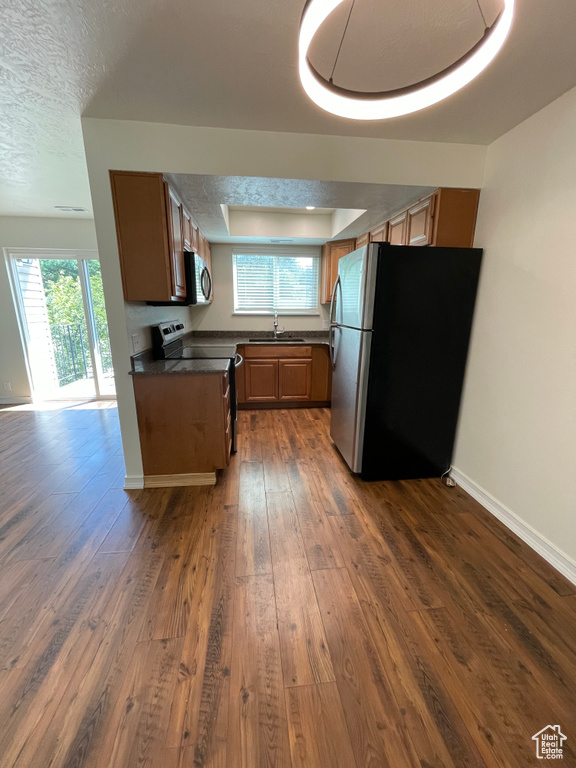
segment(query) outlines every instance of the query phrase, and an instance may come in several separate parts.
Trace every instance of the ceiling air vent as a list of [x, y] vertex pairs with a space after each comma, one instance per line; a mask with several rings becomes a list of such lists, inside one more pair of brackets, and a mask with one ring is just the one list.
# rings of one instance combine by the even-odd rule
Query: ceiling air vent
[[87, 209], [83, 207], [75, 206], [63, 206], [57, 205], [59, 206], [53, 206], [58, 210], [64, 212], [87, 212]]
[[292, 244], [294, 240], [290, 239], [272, 239], [271, 238], [270, 243], [275, 244]]

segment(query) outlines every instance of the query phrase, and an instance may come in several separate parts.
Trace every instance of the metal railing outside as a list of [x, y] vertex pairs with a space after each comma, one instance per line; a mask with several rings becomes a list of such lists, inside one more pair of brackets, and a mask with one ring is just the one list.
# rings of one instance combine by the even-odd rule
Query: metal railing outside
[[93, 375], [86, 330], [80, 323], [76, 324], [63, 324], [51, 325], [50, 328], [57, 374], [60, 387], [82, 379], [91, 378]]

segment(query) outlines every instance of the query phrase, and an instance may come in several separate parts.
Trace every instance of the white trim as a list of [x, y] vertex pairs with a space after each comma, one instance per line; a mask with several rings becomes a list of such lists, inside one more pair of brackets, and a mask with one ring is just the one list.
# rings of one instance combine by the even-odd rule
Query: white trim
[[[320, 312], [313, 310], [307, 312], [303, 311], [299, 312], [293, 311], [281, 311], [277, 313], [279, 317], [289, 316], [296, 317], [294, 316], [312, 317], [310, 316], [318, 317], [320, 316]], [[231, 314], [234, 316], [273, 316], [276, 314], [274, 310], [258, 311], [247, 311], [235, 311]]]
[[144, 488], [199, 486], [208, 485], [215, 485], [216, 481], [216, 472], [208, 472], [206, 473], [195, 473], [166, 475], [144, 476]]
[[94, 259], [99, 260], [99, 255], [97, 250], [75, 249], [55, 249], [19, 247], [8, 247], [2, 248], [7, 255], [19, 258], [26, 258], [27, 253], [30, 258], [40, 259], [43, 258], [54, 259], [54, 258], [75, 260], [82, 259], [86, 259], [90, 260]]
[[132, 475], [130, 476], [126, 475], [123, 488], [126, 490], [135, 489], [144, 489], [144, 480], [143, 475]]
[[316, 245], [288, 245], [264, 244], [260, 243], [255, 245], [243, 244], [231, 244], [232, 254], [249, 255], [288, 256], [306, 257], [320, 259], [322, 246]]
[[12, 397], [0, 397], [0, 404], [16, 405], [23, 404], [29, 404], [33, 402], [32, 397], [20, 396], [14, 396]]
[[519, 516], [497, 500], [490, 494], [465, 474], [456, 468], [452, 468], [450, 473], [455, 482], [467, 492], [486, 509], [547, 561], [551, 565], [575, 585], [576, 583], [576, 562], [530, 525], [523, 520]]

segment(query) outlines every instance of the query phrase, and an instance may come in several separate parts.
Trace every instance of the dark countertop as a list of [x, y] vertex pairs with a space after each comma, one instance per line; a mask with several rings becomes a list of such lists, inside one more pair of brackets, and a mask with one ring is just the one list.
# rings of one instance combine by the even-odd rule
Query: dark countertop
[[[271, 341], [271, 334], [267, 332], [252, 332], [248, 331], [234, 332], [205, 331], [188, 333], [183, 338], [183, 346], [190, 346], [198, 343], [204, 346], [218, 346], [225, 345], [229, 346], [266, 344], [279, 345], [292, 344], [296, 346], [309, 345], [328, 345], [328, 333], [324, 331], [289, 332], [294, 338], [305, 339], [301, 342], [293, 342], [288, 334], [282, 337], [282, 342]], [[155, 360], [152, 355], [152, 350], [148, 349], [131, 357], [132, 365], [131, 375], [159, 375], [190, 374], [201, 375], [225, 373], [230, 365], [230, 360], [226, 359], [164, 360]], [[249, 341], [249, 339], [258, 339], [258, 341]]]
[[[184, 346], [196, 344], [200, 344], [204, 346], [217, 345], [264, 344], [268, 343], [275, 344], [298, 344], [303, 345], [320, 344], [327, 345], [329, 341], [328, 331], [305, 331], [301, 332], [293, 331], [282, 334], [280, 342], [273, 341], [273, 333], [260, 331], [244, 331], [232, 332], [210, 331], [193, 331], [183, 337]], [[292, 338], [305, 340], [300, 342], [292, 341]], [[251, 341], [258, 338], [258, 341]]]
[[151, 350], [147, 350], [131, 358], [133, 368], [129, 375], [154, 375], [193, 374], [198, 375], [219, 374], [223, 374], [230, 368], [230, 359], [167, 360], [154, 360], [152, 356]]

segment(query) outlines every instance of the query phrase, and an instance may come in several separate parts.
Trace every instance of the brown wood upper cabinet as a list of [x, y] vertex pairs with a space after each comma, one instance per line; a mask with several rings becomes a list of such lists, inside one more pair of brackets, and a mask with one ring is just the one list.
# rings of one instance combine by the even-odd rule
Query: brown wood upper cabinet
[[200, 237], [206, 244], [203, 249], [209, 253], [208, 243], [194, 222], [192, 217], [160, 173], [111, 171], [110, 175], [124, 294], [125, 301], [178, 302], [186, 297], [183, 250], [199, 251]]
[[331, 303], [334, 286], [337, 278], [338, 270], [338, 263], [339, 259], [356, 249], [356, 239], [345, 240], [329, 242], [324, 245], [322, 251], [322, 270], [321, 293], [321, 303]]
[[368, 233], [369, 242], [386, 242], [388, 237], [388, 222], [385, 223], [375, 228]]
[[192, 244], [193, 240], [192, 231], [192, 223], [190, 215], [184, 208], [182, 208], [183, 228], [183, 234], [184, 248], [187, 250], [192, 250]]
[[388, 241], [394, 245], [406, 245], [407, 229], [407, 222], [408, 220], [407, 211], [404, 211], [389, 221], [388, 226]]
[[179, 298], [186, 298], [186, 290], [184, 264], [184, 242], [183, 233], [184, 229], [183, 208], [179, 201], [171, 191], [165, 181], [167, 198], [169, 202], [170, 224], [170, 236], [172, 287], [172, 296]]
[[407, 210], [407, 227], [406, 240], [408, 245], [429, 245], [432, 241], [432, 221], [434, 206], [435, 196], [429, 196]]
[[469, 247], [473, 244], [480, 190], [475, 189], [439, 188], [432, 194], [399, 213], [379, 227], [372, 230], [368, 235], [370, 242], [387, 241], [394, 245]]

